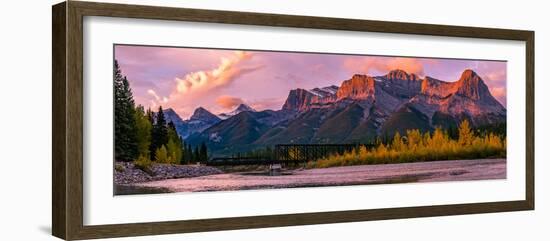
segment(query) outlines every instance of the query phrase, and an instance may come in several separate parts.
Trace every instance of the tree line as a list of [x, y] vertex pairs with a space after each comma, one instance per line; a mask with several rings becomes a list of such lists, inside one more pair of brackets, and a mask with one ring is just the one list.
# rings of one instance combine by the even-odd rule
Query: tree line
[[428, 131], [424, 133], [417, 129], [407, 130], [404, 136], [396, 131], [392, 140], [386, 143], [380, 142], [375, 146], [371, 148], [363, 146], [342, 154], [334, 154], [322, 159], [310, 162], [308, 167], [320, 167], [320, 168], [337, 166], [377, 164], [399, 163], [425, 161], [448, 160], [473, 159], [486, 158], [506, 158], [506, 139], [505, 135], [496, 134], [490, 131], [477, 131], [480, 129], [472, 129], [468, 120], [463, 120], [456, 130], [456, 138], [452, 138], [450, 134], [439, 127], [432, 133]]
[[147, 166], [152, 162], [178, 164], [188, 164], [207, 161], [208, 157], [208, 151], [205, 143], [194, 147], [190, 144], [185, 142], [178, 134], [175, 126], [172, 121], [167, 121], [161, 105], [156, 113], [153, 113], [150, 108], [146, 110], [142, 105], [135, 105], [131, 88], [127, 77], [122, 75], [118, 62], [114, 60], [114, 109], [115, 113], [114, 117], [115, 147], [114, 146], [115, 158], [118, 161], [134, 161], [140, 166]]

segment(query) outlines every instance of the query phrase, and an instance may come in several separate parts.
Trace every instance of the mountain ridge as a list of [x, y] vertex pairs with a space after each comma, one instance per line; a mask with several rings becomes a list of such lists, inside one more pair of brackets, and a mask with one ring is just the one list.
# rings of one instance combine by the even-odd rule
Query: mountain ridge
[[[298, 144], [321, 143], [346, 143], [369, 142], [378, 137], [392, 135], [396, 132], [403, 132], [407, 129], [418, 129], [429, 132], [438, 126], [450, 127], [455, 126], [466, 118], [475, 126], [506, 122], [506, 109], [492, 95], [481, 77], [471, 69], [465, 69], [456, 81], [448, 82], [427, 76], [423, 78], [396, 68], [385, 75], [375, 76], [356, 74], [341, 82], [340, 86], [333, 85], [306, 90], [301, 88], [290, 90], [287, 98], [280, 110], [250, 111], [246, 110], [214, 123], [200, 131], [189, 134], [191, 142], [205, 142], [213, 146], [212, 151], [215, 153], [227, 151], [244, 151], [267, 145], [294, 143]], [[236, 134], [231, 126], [240, 126], [239, 138], [233, 140], [230, 133]], [[235, 141], [226, 143], [226, 139]], [[244, 127], [252, 129], [244, 131]]]

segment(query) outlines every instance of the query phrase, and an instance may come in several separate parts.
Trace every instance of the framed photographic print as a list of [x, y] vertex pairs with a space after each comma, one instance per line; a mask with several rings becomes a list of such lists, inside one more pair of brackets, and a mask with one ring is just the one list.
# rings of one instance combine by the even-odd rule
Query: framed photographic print
[[527, 210], [534, 210], [534, 32], [529, 31], [237, 12], [69, 1], [53, 6], [53, 181], [53, 235], [68, 240], [360, 221]]

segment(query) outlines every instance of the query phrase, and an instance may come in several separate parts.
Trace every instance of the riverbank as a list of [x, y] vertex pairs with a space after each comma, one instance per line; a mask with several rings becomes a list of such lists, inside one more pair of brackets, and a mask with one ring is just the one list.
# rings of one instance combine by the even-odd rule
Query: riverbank
[[152, 188], [156, 190], [163, 190], [169, 192], [192, 192], [241, 190], [287, 188], [356, 185], [425, 182], [459, 181], [476, 180], [506, 179], [506, 159], [476, 159], [474, 160], [458, 160], [423, 162], [395, 164], [365, 165], [336, 167], [313, 169], [306, 169], [284, 170], [276, 176], [260, 171], [218, 174], [188, 178], [169, 179], [136, 183], [132, 185], [137, 189], [142, 188]]
[[131, 162], [116, 162], [114, 168], [114, 181], [115, 185], [135, 184], [137, 183], [179, 178], [189, 178], [196, 177], [219, 174], [224, 173], [220, 169], [208, 166], [192, 165], [183, 165], [165, 164], [153, 163], [147, 172], [140, 169]]

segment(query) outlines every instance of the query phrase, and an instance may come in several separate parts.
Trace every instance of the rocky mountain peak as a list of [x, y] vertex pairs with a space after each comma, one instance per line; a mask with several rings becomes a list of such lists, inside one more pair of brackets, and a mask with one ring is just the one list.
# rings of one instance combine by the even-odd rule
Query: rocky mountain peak
[[207, 122], [216, 122], [221, 120], [215, 115], [210, 112], [204, 108], [202, 107], [198, 107], [190, 118], [190, 120], [197, 120]]
[[375, 86], [375, 80], [373, 77], [365, 75], [355, 74], [352, 78], [343, 82], [338, 90], [336, 94], [338, 100], [339, 99], [349, 98], [354, 99], [366, 99], [370, 97], [374, 96]]
[[412, 73], [410, 74], [403, 70], [399, 69], [396, 69], [389, 72], [389, 73], [384, 76], [387, 80], [398, 80], [417, 81], [421, 79], [417, 76], [418, 75]]
[[457, 82], [457, 94], [473, 99], [478, 100], [490, 94], [488, 88], [485, 84], [481, 77], [476, 74], [473, 70], [467, 68], [462, 74], [460, 78]]
[[471, 69], [465, 69], [461, 75], [460, 79], [462, 80], [465, 79], [470, 79], [475, 78], [480, 79], [480, 78], [477, 74], [476, 72]]
[[226, 113], [222, 113], [217, 116], [222, 119], [226, 119], [236, 115], [242, 112], [256, 112], [256, 110], [249, 106], [243, 103], [242, 103], [234, 110], [230, 112]]
[[171, 108], [167, 108], [162, 110], [164, 115], [176, 114], [176, 112]]
[[183, 122], [183, 121], [179, 115], [171, 108], [168, 108], [163, 110], [163, 114], [164, 114], [166, 119], [169, 121], [173, 122], [174, 124]]
[[298, 88], [299, 89], [294, 89], [290, 91], [285, 103], [282, 108], [284, 110], [297, 110], [299, 111], [304, 110], [308, 108], [312, 98], [313, 98], [314, 94], [304, 89]]
[[308, 90], [299, 88], [290, 91], [285, 103], [282, 108], [283, 110], [302, 111], [306, 110], [315, 105], [320, 105], [334, 101], [339, 87], [334, 85], [328, 86], [319, 88], [319, 87]]
[[249, 106], [243, 103], [244, 104], [240, 104], [234, 111], [234, 112], [238, 112], [241, 113], [239, 112], [250, 111], [255, 112], [256, 110]]

